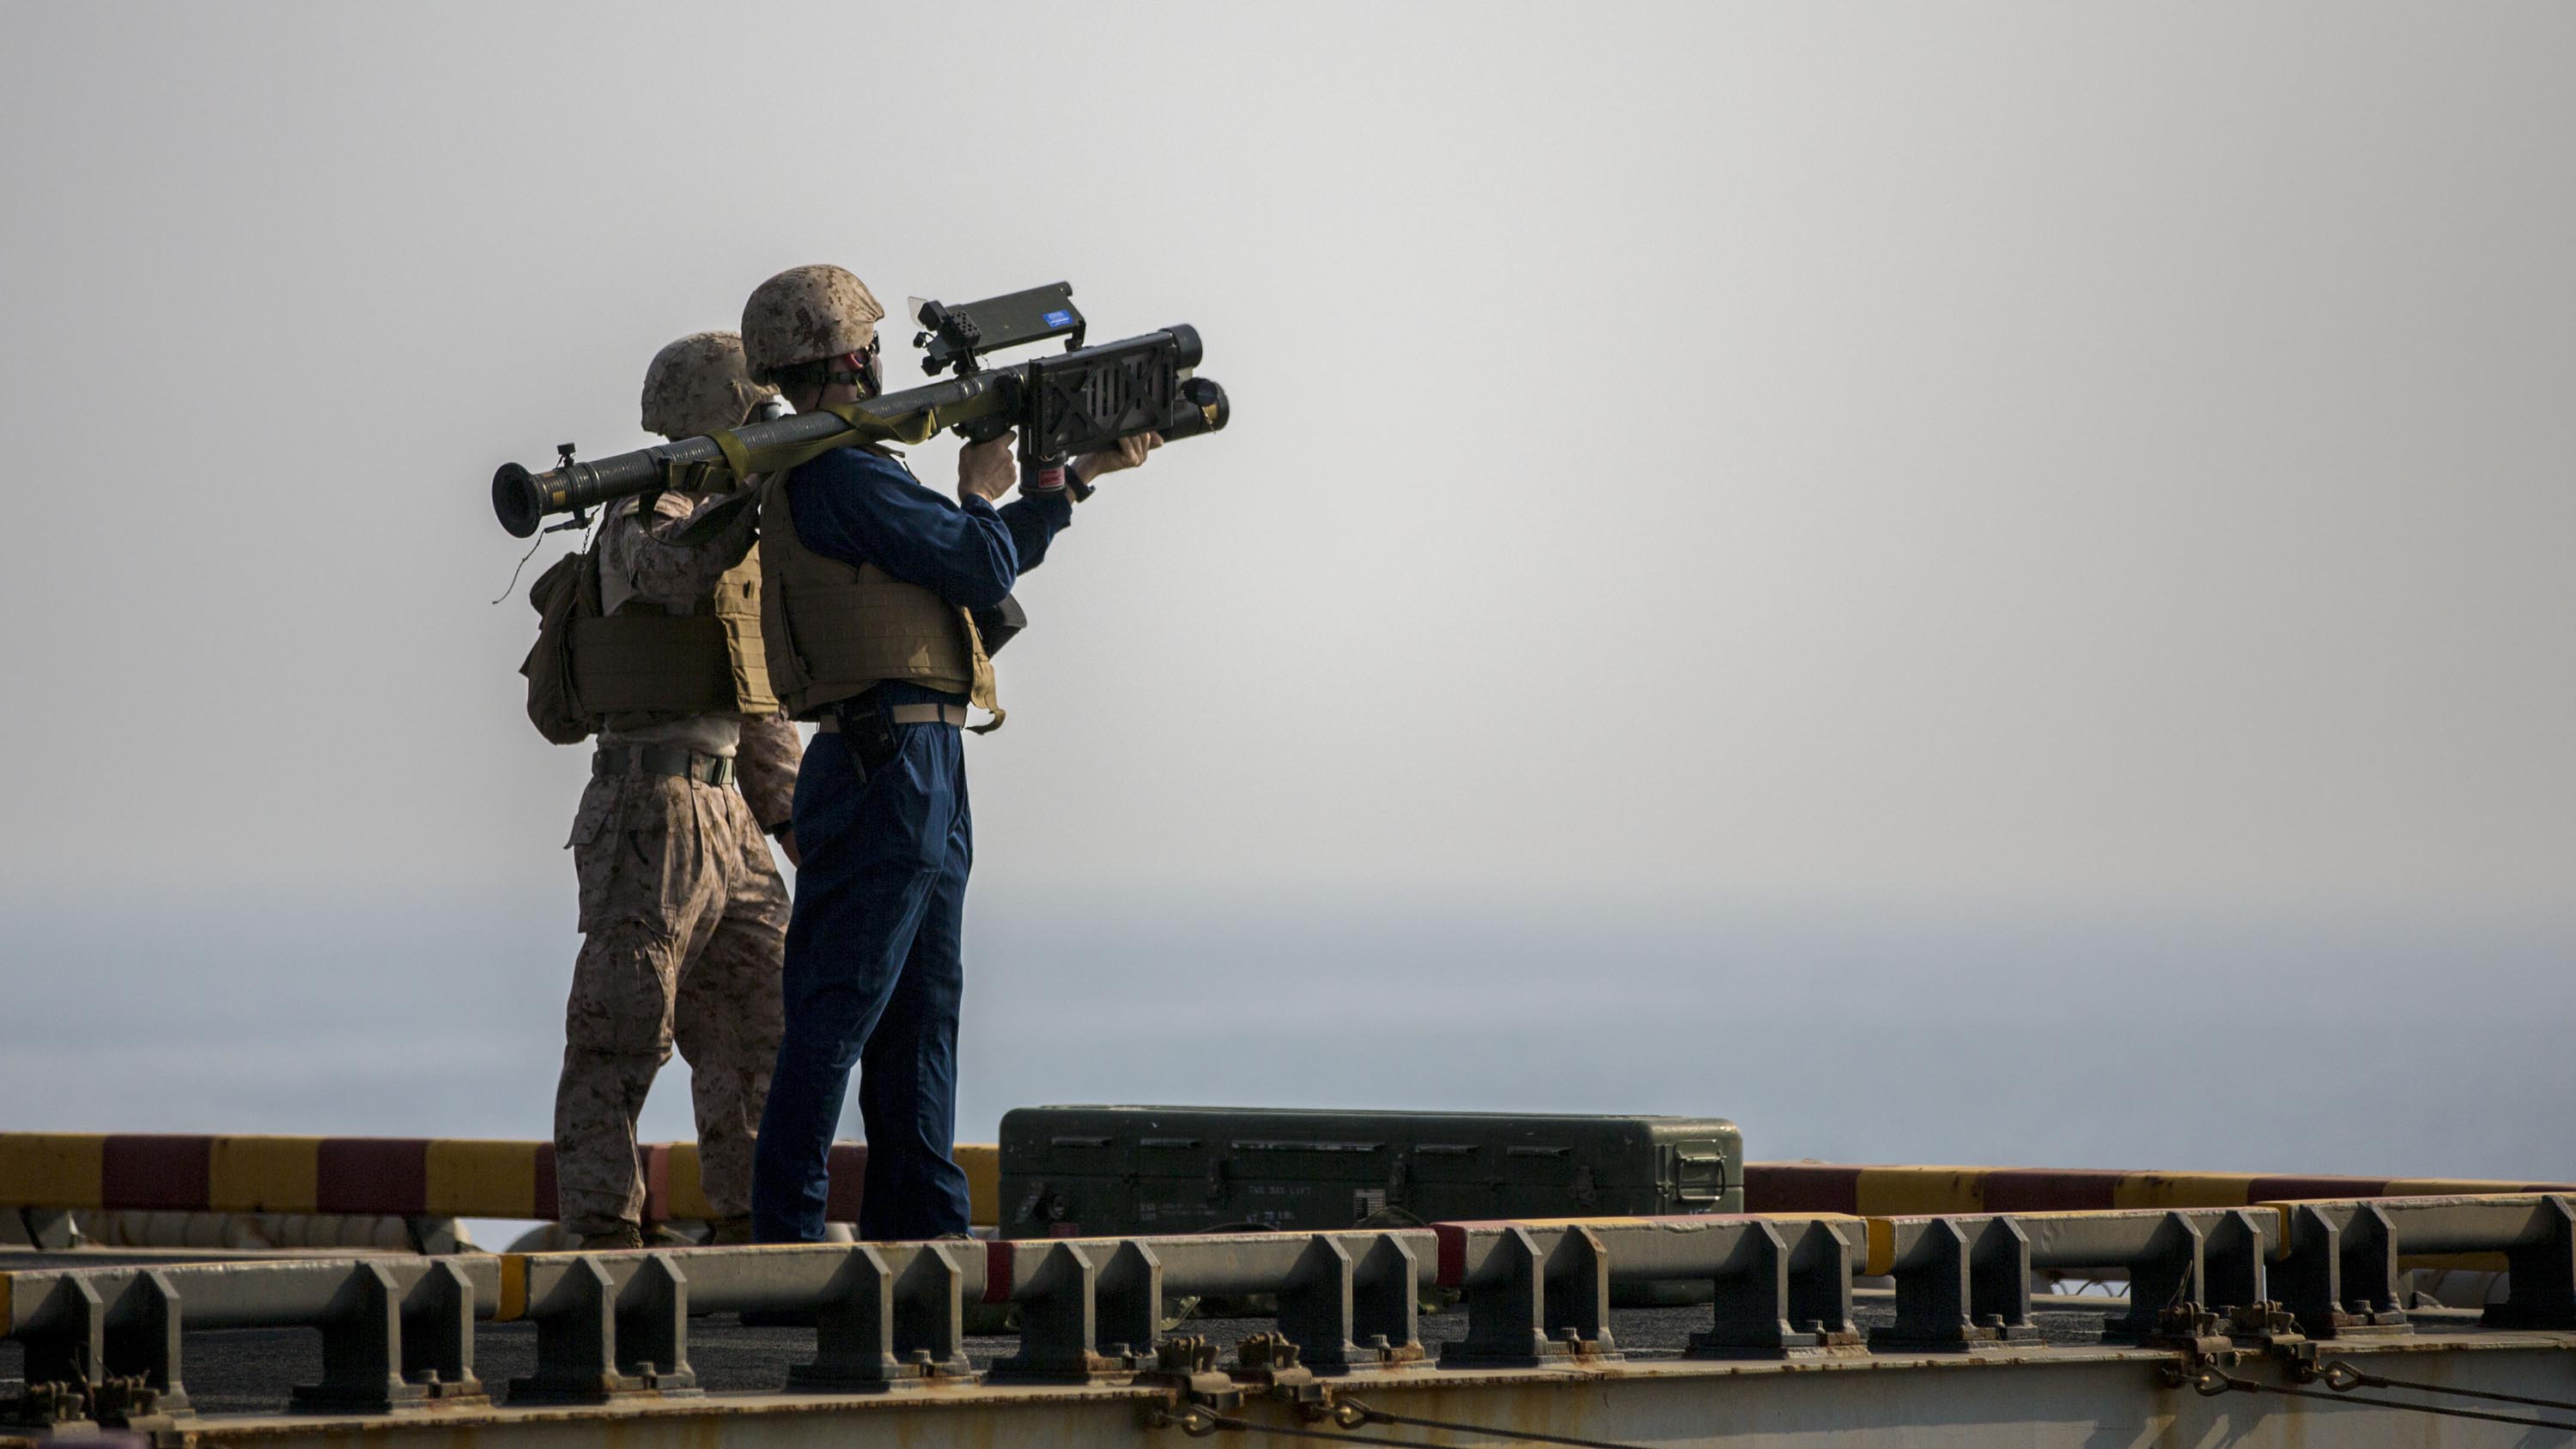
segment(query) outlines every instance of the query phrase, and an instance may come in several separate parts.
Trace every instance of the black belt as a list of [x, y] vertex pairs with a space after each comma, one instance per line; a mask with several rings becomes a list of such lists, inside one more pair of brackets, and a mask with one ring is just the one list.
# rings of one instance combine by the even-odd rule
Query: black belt
[[639, 774], [683, 777], [714, 786], [730, 785], [735, 778], [735, 759], [705, 755], [674, 746], [619, 746], [602, 744], [594, 754], [594, 776], [621, 776]]

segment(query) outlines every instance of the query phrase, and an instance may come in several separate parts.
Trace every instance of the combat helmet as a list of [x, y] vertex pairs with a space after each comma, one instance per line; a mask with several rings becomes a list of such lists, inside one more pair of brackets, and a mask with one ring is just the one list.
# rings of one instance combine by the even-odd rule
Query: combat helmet
[[838, 266], [818, 264], [789, 268], [760, 285], [747, 300], [742, 321], [742, 336], [751, 380], [773, 386], [784, 368], [854, 352], [872, 353], [876, 324], [886, 313], [860, 278]]
[[774, 388], [754, 383], [747, 372], [743, 340], [732, 331], [705, 331], [684, 336], [659, 350], [648, 367], [641, 393], [641, 424], [645, 430], [675, 439], [700, 436], [741, 425], [761, 403], [776, 395]]

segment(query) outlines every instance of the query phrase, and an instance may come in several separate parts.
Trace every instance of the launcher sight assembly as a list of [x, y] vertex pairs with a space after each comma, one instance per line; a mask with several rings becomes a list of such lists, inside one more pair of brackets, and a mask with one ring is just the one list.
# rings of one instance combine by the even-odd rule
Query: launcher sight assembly
[[1081, 349], [1086, 323], [1072, 303], [1070, 285], [1062, 282], [955, 307], [919, 298], [908, 299], [910, 314], [922, 330], [913, 337], [913, 345], [924, 350], [922, 368], [931, 377], [953, 367], [961, 377], [979, 369], [977, 354], [1065, 336], [1067, 352]]
[[[947, 428], [980, 442], [1016, 428], [1024, 477], [1064, 465], [1069, 459], [1151, 431], [1170, 442], [1222, 429], [1231, 414], [1224, 388], [1193, 373], [1203, 354], [1199, 334], [1186, 323], [1097, 346], [1083, 346], [1085, 325], [1065, 283], [956, 306], [917, 300], [912, 309], [926, 372], [951, 375], [918, 387], [582, 462], [569, 444], [559, 446], [555, 466], [537, 472], [514, 462], [502, 465], [491, 482], [494, 511], [505, 530], [517, 537], [533, 536], [548, 515], [571, 514], [573, 525], [587, 524], [590, 506], [663, 490], [721, 493], [749, 475], [779, 471], [838, 448], [869, 441], [916, 444]], [[993, 351], [1064, 337], [1066, 351], [1000, 366], [986, 360]]]

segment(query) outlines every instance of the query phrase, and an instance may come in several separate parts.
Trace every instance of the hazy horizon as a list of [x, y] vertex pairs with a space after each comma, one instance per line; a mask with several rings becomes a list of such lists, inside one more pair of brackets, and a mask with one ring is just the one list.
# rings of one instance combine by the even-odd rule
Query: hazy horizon
[[[981, 901], [971, 915], [960, 1139], [989, 1140], [1006, 1109], [1052, 1101], [1156, 1101], [1462, 1110], [1646, 1112], [1732, 1116], [1755, 1158], [2557, 1179], [2576, 1177], [2576, 1153], [2556, 1130], [2576, 1069], [2554, 1045], [2576, 1005], [2576, 930], [2555, 924], [2071, 915], [1714, 900], [1621, 910], [1449, 896], [1166, 900], [1154, 895], [1035, 894]], [[86, 902], [7, 903], [23, 944], [57, 968], [18, 983], [16, 1010], [0, 1020], [0, 1092], [18, 1126], [78, 1130], [547, 1137], [572, 924], [569, 902], [535, 883], [477, 896], [198, 901], [183, 924], [108, 924]], [[676, 1059], [655, 1087], [642, 1125], [656, 1140], [691, 1137], [685, 1070]]]

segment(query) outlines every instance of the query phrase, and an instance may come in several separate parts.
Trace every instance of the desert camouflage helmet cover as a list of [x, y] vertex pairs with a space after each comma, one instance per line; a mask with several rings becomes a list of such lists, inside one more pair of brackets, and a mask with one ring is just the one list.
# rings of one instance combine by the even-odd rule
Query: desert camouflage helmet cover
[[674, 439], [699, 436], [742, 424], [759, 404], [775, 394], [774, 389], [753, 383], [747, 372], [742, 339], [731, 331], [706, 331], [682, 337], [658, 351], [648, 368], [641, 394], [641, 423], [645, 429]]
[[751, 379], [766, 384], [774, 381], [778, 369], [866, 349], [885, 310], [857, 276], [838, 266], [819, 264], [791, 268], [765, 281], [748, 299], [741, 324]]

